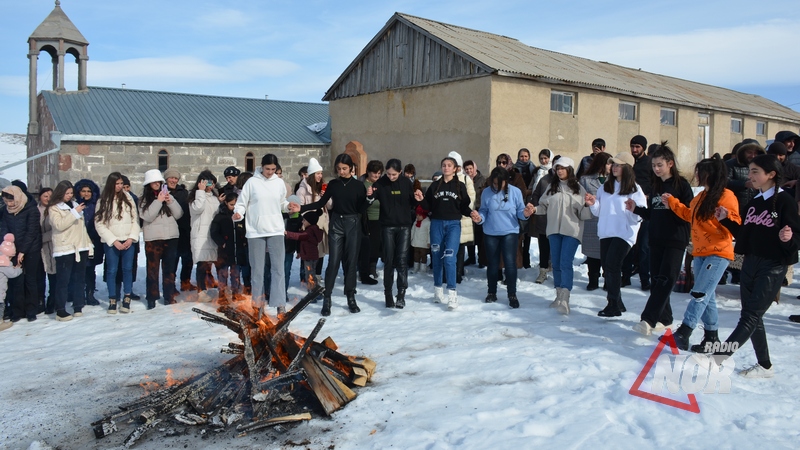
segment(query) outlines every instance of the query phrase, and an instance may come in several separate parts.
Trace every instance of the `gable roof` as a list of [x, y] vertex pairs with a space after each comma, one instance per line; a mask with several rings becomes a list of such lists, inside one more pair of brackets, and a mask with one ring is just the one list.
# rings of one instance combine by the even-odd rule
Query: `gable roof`
[[47, 17], [33, 32], [29, 39], [62, 39], [76, 43], [85, 44], [89, 43], [60, 7], [60, 2], [56, 2], [55, 7]]
[[90, 87], [85, 91], [59, 93], [43, 90], [42, 95], [58, 130], [69, 140], [108, 140], [194, 142], [217, 143], [327, 145], [331, 139], [324, 129], [317, 133], [306, 127], [313, 124], [329, 122], [328, 104], [227, 97], [100, 87]]
[[490, 74], [530, 79], [547, 83], [576, 86], [612, 92], [656, 101], [697, 108], [748, 114], [796, 122], [800, 121], [800, 113], [775, 102], [759, 96], [602, 62], [532, 47], [512, 38], [457, 26], [396, 12], [387, 23], [351, 64], [328, 91], [325, 100], [334, 100], [333, 95], [337, 88], [378, 43], [383, 36], [399, 22], [412, 28], [473, 63], [478, 68], [472, 72], [474, 76], [485, 76]]

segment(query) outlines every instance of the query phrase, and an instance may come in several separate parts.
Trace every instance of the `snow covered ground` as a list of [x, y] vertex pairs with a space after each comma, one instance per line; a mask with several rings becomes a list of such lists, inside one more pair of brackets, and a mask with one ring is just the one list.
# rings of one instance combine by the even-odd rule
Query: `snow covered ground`
[[[287, 430], [255, 432], [243, 438], [213, 436], [202, 440], [199, 427], [188, 427], [182, 436], [168, 437], [154, 429], [135, 447], [143, 449], [180, 448], [440, 449], [595, 448], [797, 448], [800, 437], [800, 325], [786, 321], [789, 314], [800, 314], [797, 283], [783, 290], [782, 301], [769, 310], [765, 319], [776, 377], [764, 380], [750, 380], [734, 375], [730, 394], [698, 394], [699, 415], [629, 395], [629, 390], [656, 346], [658, 340], [632, 332], [647, 298], [637, 285], [622, 290], [628, 312], [616, 320], [603, 320], [595, 314], [606, 303], [601, 291], [585, 292], [586, 266], [576, 267], [576, 287], [572, 295], [572, 314], [566, 318], [546, 306], [555, 297], [551, 278], [543, 285], [534, 284], [534, 271], [520, 271], [520, 309], [510, 310], [501, 289], [498, 304], [482, 303], [486, 291], [484, 273], [473, 266], [459, 289], [462, 304], [455, 312], [432, 302], [432, 277], [412, 274], [405, 310], [385, 310], [381, 286], [358, 287], [359, 314], [349, 314], [338, 283], [333, 312], [319, 337], [332, 336], [344, 353], [368, 356], [378, 363], [373, 382], [358, 390], [358, 398], [330, 418], [318, 418]], [[189, 310], [199, 304], [189, 302], [148, 311], [137, 301], [132, 314], [107, 315], [104, 307], [87, 307], [85, 316], [63, 324], [45, 316], [32, 323], [22, 321], [0, 334], [0, 449], [48, 448], [75, 449], [112, 448], [119, 445], [132, 428], [128, 427], [102, 440], [95, 440], [89, 423], [144, 394], [140, 382], [163, 382], [169, 368], [178, 379], [207, 370], [228, 359], [218, 348], [238, 340], [232, 331], [205, 323]], [[719, 286], [721, 336], [728, 336], [739, 316], [738, 286]], [[294, 330], [306, 336], [316, 323], [321, 304], [313, 304], [293, 322]], [[734, 356], [737, 369], [756, 362], [749, 342]], [[673, 294], [673, 306], [678, 322], [688, 300], [688, 294]], [[302, 296], [295, 263], [290, 292], [295, 301]], [[144, 271], [141, 267], [134, 292], [144, 294]], [[105, 286], [99, 283], [98, 299], [107, 296]], [[692, 342], [700, 342], [702, 330], [696, 330]], [[685, 392], [672, 397], [686, 402]]]
[[[22, 160], [26, 158], [26, 146], [25, 142], [26, 136], [22, 134], [4, 133], [0, 133], [0, 166], [4, 166], [10, 163]], [[0, 172], [0, 178], [4, 178], [10, 182], [16, 179], [20, 179], [27, 182], [27, 171], [26, 164], [23, 163]]]

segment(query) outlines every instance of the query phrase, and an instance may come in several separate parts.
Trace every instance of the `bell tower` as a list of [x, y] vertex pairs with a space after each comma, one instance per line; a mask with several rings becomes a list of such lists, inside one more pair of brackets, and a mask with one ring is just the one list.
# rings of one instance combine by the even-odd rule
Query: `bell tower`
[[53, 90], [57, 92], [66, 92], [64, 80], [65, 64], [65, 55], [73, 55], [78, 66], [78, 91], [87, 90], [86, 75], [86, 69], [88, 58], [87, 50], [89, 43], [60, 7], [60, 0], [55, 0], [55, 7], [43, 22], [37, 27], [28, 40], [29, 48], [28, 52], [29, 64], [29, 116], [28, 135], [36, 135], [39, 131], [37, 93], [37, 66], [39, 54], [44, 50], [51, 58], [53, 69]]

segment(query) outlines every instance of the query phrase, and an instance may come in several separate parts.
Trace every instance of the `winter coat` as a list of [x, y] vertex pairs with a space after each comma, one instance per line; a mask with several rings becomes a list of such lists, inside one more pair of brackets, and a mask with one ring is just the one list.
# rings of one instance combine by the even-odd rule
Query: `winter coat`
[[549, 174], [552, 167], [553, 154], [552, 151], [548, 150], [550, 156], [548, 165], [542, 165], [538, 166], [536, 173], [535, 173], [531, 182], [528, 186], [528, 191], [533, 191], [536, 187], [541, 179], [548, 174]]
[[215, 262], [217, 259], [217, 246], [210, 236], [210, 227], [214, 217], [218, 214], [220, 203], [215, 193], [202, 190], [195, 191], [195, 199], [190, 204], [191, 226], [191, 250], [194, 263], [203, 262]]
[[564, 180], [559, 182], [559, 191], [553, 194], [548, 194], [549, 186], [541, 198], [535, 213], [539, 215], [545, 215], [547, 219], [546, 228], [546, 236], [557, 234], [572, 237], [580, 241], [583, 235], [583, 222], [592, 217], [591, 209], [585, 205], [585, 189], [579, 185], [579, 192], [575, 195]]
[[[53, 256], [52, 229], [49, 220], [45, 220], [44, 212], [46, 207], [39, 205], [38, 207], [40, 214], [40, 224], [42, 232], [42, 248], [41, 252], [44, 268], [46, 273], [52, 275], [56, 273], [56, 267], [55, 260]], [[96, 250], [95, 254], [102, 252]]]
[[[549, 184], [551, 179], [554, 175], [551, 173], [547, 173], [544, 177], [540, 178], [537, 184], [532, 191], [527, 200], [527, 202], [532, 204], [537, 207]], [[547, 219], [545, 216], [535, 215], [528, 220], [528, 234], [533, 237], [546, 236], [546, 231]]]
[[[121, 218], [118, 218], [119, 213], [117, 199], [112, 198], [112, 206], [111, 217], [108, 223], [101, 222], [99, 216], [95, 215], [95, 226], [102, 242], [111, 247], [116, 241], [125, 241], [130, 239], [134, 242], [138, 242], [141, 229], [139, 224], [139, 220], [134, 198], [128, 193], [124, 193], [128, 201], [132, 207], [123, 203], [123, 209]], [[98, 204], [98, 209], [102, 206]]]
[[7, 208], [3, 207], [0, 211], [0, 236], [10, 233], [15, 236], [15, 243], [17, 254], [28, 254], [32, 252], [41, 252], [42, 246], [42, 233], [40, 223], [41, 217], [37, 203], [33, 200], [32, 196], [28, 195], [28, 200], [24, 207], [16, 214], [10, 213]]
[[[74, 184], [74, 191], [75, 195], [74, 199], [79, 204], [85, 205], [83, 212], [83, 217], [87, 232], [95, 250], [94, 255], [90, 257], [87, 263], [91, 265], [100, 265], [103, 261], [104, 253], [101, 239], [96, 230], [94, 219], [97, 202], [100, 197], [100, 188], [95, 182], [89, 179], [83, 179]], [[84, 200], [79, 194], [83, 187], [88, 186], [92, 192], [92, 197], [88, 200]]]
[[[597, 230], [598, 218], [594, 216], [584, 222], [583, 235], [581, 242], [582, 253], [589, 258], [600, 259], [600, 245], [599, 238], [597, 234]], [[597, 196], [597, 190], [601, 190], [605, 177], [601, 183], [600, 177], [597, 173], [592, 175], [586, 175], [580, 178], [579, 182], [587, 193]]]
[[633, 169], [635, 175], [636, 183], [640, 186], [646, 197], [649, 197], [652, 189], [652, 177], [655, 176], [653, 172], [651, 158], [643, 153], [637, 160], [634, 156], [635, 161]]
[[[691, 236], [693, 247], [692, 256], [718, 256], [730, 260], [734, 259], [733, 237], [730, 231], [714, 217], [709, 220], [699, 220], [696, 216], [696, 212], [705, 197], [705, 190], [693, 198], [688, 208], [675, 197], [668, 198], [669, 208], [679, 217], [691, 225]], [[725, 189], [717, 205], [728, 209], [728, 219], [738, 224], [742, 222], [739, 211], [737, 199], [730, 190]]]
[[478, 225], [482, 225], [484, 234], [491, 236], [505, 236], [511, 234], [519, 234], [519, 220], [525, 220], [524, 212], [525, 204], [521, 192], [515, 186], [507, 185], [507, 193], [503, 190], [495, 192], [492, 187], [485, 188], [482, 194], [482, 204], [479, 212], [481, 219]]
[[183, 210], [178, 202], [170, 195], [171, 200], [167, 205], [171, 213], [171, 216], [162, 211], [164, 203], [155, 198], [147, 209], [144, 208], [144, 202], [139, 206], [140, 216], [143, 222], [144, 242], [161, 240], [176, 239], [180, 236], [178, 221], [183, 215]]
[[601, 188], [597, 192], [595, 203], [591, 206], [591, 210], [594, 215], [599, 217], [598, 226], [598, 235], [599, 239], [612, 238], [619, 238], [625, 240], [632, 248], [636, 241], [641, 220], [638, 215], [626, 209], [626, 201], [631, 198], [637, 206], [646, 206], [646, 198], [640, 186], [637, 183], [635, 192], [625, 195], [619, 195], [620, 183], [614, 179], [614, 191], [611, 195]]
[[312, 225], [300, 232], [295, 232], [287, 231], [286, 236], [288, 239], [300, 241], [298, 254], [302, 261], [315, 261], [319, 259], [318, 246], [324, 235], [317, 225]]
[[245, 265], [249, 264], [247, 252], [247, 243], [244, 231], [244, 221], [234, 222], [232, 218], [233, 213], [228, 208], [225, 203], [219, 205], [219, 211], [212, 221], [209, 232], [211, 238], [217, 246], [218, 260], [220, 264], [228, 266], [237, 265]]
[[[462, 244], [474, 241], [474, 235], [473, 222], [471, 218], [467, 216], [461, 216], [461, 225], [460, 244]], [[467, 193], [470, 199], [469, 206], [470, 210], [474, 208], [474, 200], [476, 197], [473, 180], [462, 172], [458, 172], [457, 177], [466, 187]]]
[[47, 212], [48, 220], [52, 228], [52, 235], [53, 257], [70, 255], [74, 255], [76, 261], [80, 261], [80, 252], [84, 251], [88, 251], [90, 256], [94, 254], [94, 248], [86, 229], [83, 214], [74, 209], [75, 205], [62, 202], [56, 205], [49, 207]]
[[[331, 198], [324, 207], [320, 209], [321, 213], [317, 225], [323, 231], [323, 238], [319, 247], [319, 251], [320, 257], [328, 255], [329, 212], [333, 207], [333, 199]], [[322, 196], [313, 192], [307, 182], [307, 178], [304, 178], [299, 184], [296, 194], [300, 199], [300, 204], [303, 205], [313, 203], [319, 200]]]
[[513, 169], [522, 176], [525, 186], [528, 186], [532, 181], [533, 177], [537, 170], [537, 169], [533, 162], [529, 160], [529, 161], [524, 163], [518, 160], [514, 163]]
[[482, 192], [486, 186], [486, 178], [482, 175], [480, 171], [476, 171], [476, 176], [472, 179], [475, 191], [476, 191], [476, 197], [473, 203], [473, 209], [480, 209], [480, 204]]
[[734, 157], [725, 162], [728, 177], [727, 188], [734, 194], [738, 201], [739, 211], [744, 210], [745, 206], [757, 195], [758, 190], [751, 188], [747, 188], [746, 184], [749, 180], [749, 163], [746, 158], [746, 153], [740, 149]]
[[190, 243], [191, 231], [191, 215], [189, 209], [188, 197], [189, 193], [185, 187], [185, 185], [177, 185], [175, 189], [171, 189], [170, 193], [180, 206], [183, 211], [183, 213], [177, 221], [179, 231], [178, 252], [181, 253], [190, 251], [191, 247]]
[[430, 248], [430, 218], [425, 217], [417, 227], [416, 220], [411, 229], [411, 247], [416, 248]]
[[634, 207], [634, 213], [649, 221], [649, 242], [651, 246], [668, 247], [678, 249], [685, 249], [690, 241], [690, 227], [688, 223], [680, 218], [669, 209], [662, 200], [661, 194], [668, 193], [676, 198], [684, 205], [688, 207], [694, 195], [689, 182], [681, 177], [678, 181], [678, 185], [676, 189], [674, 180], [670, 178], [662, 182], [658, 191], [654, 185], [646, 208]]
[[282, 213], [287, 211], [288, 206], [286, 185], [282, 179], [274, 174], [270, 178], [266, 178], [258, 172], [246, 182], [234, 208], [234, 214], [239, 213], [246, 220], [247, 238], [254, 238], [276, 236], [284, 236], [285, 226]]

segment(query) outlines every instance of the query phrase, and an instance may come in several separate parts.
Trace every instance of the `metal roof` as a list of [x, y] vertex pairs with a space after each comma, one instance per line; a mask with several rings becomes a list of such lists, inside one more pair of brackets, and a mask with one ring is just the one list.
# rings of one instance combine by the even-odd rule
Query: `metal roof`
[[29, 39], [65, 39], [63, 40], [83, 44], [89, 43], [60, 7], [60, 2], [56, 1], [55, 7], [48, 16], [33, 32]]
[[90, 87], [85, 91], [59, 93], [44, 90], [42, 94], [58, 131], [65, 135], [92, 137], [92, 140], [103, 138], [124, 138], [138, 141], [151, 140], [178, 140], [188, 142], [208, 142], [256, 144], [292, 144], [317, 145], [330, 143], [330, 137], [325, 135], [325, 130], [315, 133], [306, 127], [316, 123], [329, 122], [329, 109], [327, 104], [229, 97], [97, 87]]
[[532, 47], [512, 38], [434, 21], [401, 13], [395, 13], [383, 30], [387, 29], [395, 20], [400, 20], [493, 70], [495, 74], [532, 79], [545, 82], [572, 85], [615, 92], [626, 95], [703, 109], [730, 111], [736, 113], [745, 113], [800, 122], [800, 113], [765, 98], [732, 90], [578, 57]]

